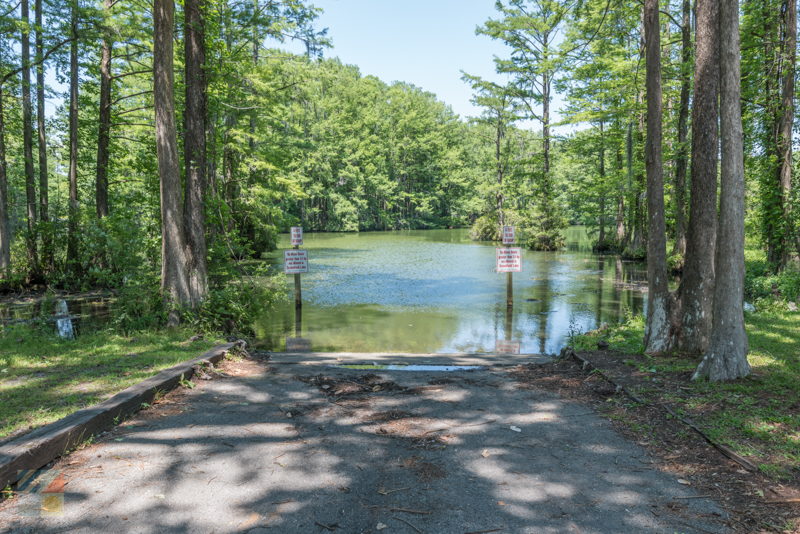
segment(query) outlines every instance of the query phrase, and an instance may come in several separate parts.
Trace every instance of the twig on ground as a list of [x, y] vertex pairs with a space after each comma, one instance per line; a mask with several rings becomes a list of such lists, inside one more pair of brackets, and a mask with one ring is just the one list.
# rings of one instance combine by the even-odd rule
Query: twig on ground
[[413, 514], [418, 515], [428, 515], [432, 513], [431, 511], [426, 511], [409, 509], [403, 508], [389, 507], [388, 510], [394, 512], [401, 512]]
[[392, 519], [394, 519], [404, 523], [409, 526], [417, 532], [421, 534], [422, 534], [423, 531], [411, 523], [399, 517], [393, 516], [392, 515]]

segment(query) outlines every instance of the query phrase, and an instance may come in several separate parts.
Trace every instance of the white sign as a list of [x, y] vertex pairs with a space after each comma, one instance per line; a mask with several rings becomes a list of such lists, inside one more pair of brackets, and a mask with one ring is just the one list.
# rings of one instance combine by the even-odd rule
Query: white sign
[[284, 251], [284, 274], [295, 274], [306, 273], [309, 271], [308, 264], [308, 257], [307, 250], [299, 250], [293, 249]]
[[507, 245], [516, 243], [515, 228], [514, 226], [502, 226], [502, 243]]
[[521, 272], [521, 248], [496, 248], [496, 270], [498, 273], [509, 272]]
[[302, 227], [291, 227], [291, 246], [299, 246], [303, 245], [303, 231]]
[[495, 352], [501, 354], [520, 354], [521, 350], [521, 343], [518, 341], [496, 340], [496, 345]]

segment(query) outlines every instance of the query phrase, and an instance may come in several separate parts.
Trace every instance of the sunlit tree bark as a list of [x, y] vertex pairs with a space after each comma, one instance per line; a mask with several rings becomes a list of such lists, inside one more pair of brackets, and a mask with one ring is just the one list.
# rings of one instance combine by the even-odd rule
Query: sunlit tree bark
[[748, 341], [744, 326], [743, 311], [744, 275], [744, 190], [743, 131], [741, 114], [739, 18], [738, 0], [720, 0], [720, 53], [721, 159], [721, 180], [719, 226], [716, 253], [716, 278], [713, 306], [713, 324], [709, 347], [692, 378], [708, 378], [712, 381], [731, 380], [746, 376], [751, 372], [746, 356], [748, 351]]

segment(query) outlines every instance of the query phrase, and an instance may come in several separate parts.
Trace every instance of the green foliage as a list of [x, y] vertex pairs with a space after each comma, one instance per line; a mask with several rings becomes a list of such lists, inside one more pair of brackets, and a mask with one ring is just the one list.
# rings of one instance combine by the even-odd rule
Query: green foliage
[[117, 297], [112, 304], [112, 324], [116, 330], [125, 333], [130, 333], [158, 327], [166, 323], [167, 311], [160, 290], [160, 280], [154, 273], [143, 273], [137, 276], [132, 276], [125, 279], [122, 285], [118, 290]]
[[264, 273], [256, 273], [258, 275], [241, 280], [231, 280], [211, 290], [207, 299], [195, 310], [185, 310], [184, 321], [194, 330], [200, 332], [220, 332], [239, 335], [254, 335], [253, 326], [257, 318], [270, 310], [281, 299], [286, 298], [287, 290], [283, 275], [272, 275]]
[[[494, 211], [486, 214], [476, 219], [471, 228], [470, 232], [470, 236], [473, 240], [484, 241], [493, 241], [497, 242], [502, 241], [501, 228], [498, 213]], [[509, 225], [518, 227], [522, 226], [523, 220], [517, 212], [512, 210], [504, 210], [505, 225]]]

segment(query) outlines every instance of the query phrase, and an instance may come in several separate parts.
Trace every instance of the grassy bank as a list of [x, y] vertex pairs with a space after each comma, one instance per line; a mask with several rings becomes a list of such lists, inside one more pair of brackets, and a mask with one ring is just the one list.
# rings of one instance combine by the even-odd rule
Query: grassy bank
[[758, 466], [762, 473], [777, 481], [800, 481], [800, 313], [786, 310], [785, 305], [774, 303], [761, 311], [746, 314], [746, 325], [750, 343], [749, 361], [752, 367], [752, 375], [745, 379], [728, 383], [691, 382], [690, 377], [698, 362], [684, 357], [651, 357], [643, 354], [642, 342], [644, 326], [642, 318], [631, 318], [621, 325], [575, 338], [574, 345], [577, 350], [597, 351], [597, 341], [606, 340], [611, 351], [616, 351], [618, 360], [626, 363], [635, 379], [632, 391], [649, 401], [669, 404], [680, 415], [689, 417], [714, 440], [729, 447]]
[[126, 336], [104, 331], [85, 334], [74, 340], [63, 340], [48, 332], [28, 327], [7, 328], [0, 336], [0, 440], [54, 421], [78, 410], [100, 402], [126, 388], [180, 362], [190, 359], [224, 341], [213, 336], [189, 342], [192, 332], [184, 330], [142, 332]]

